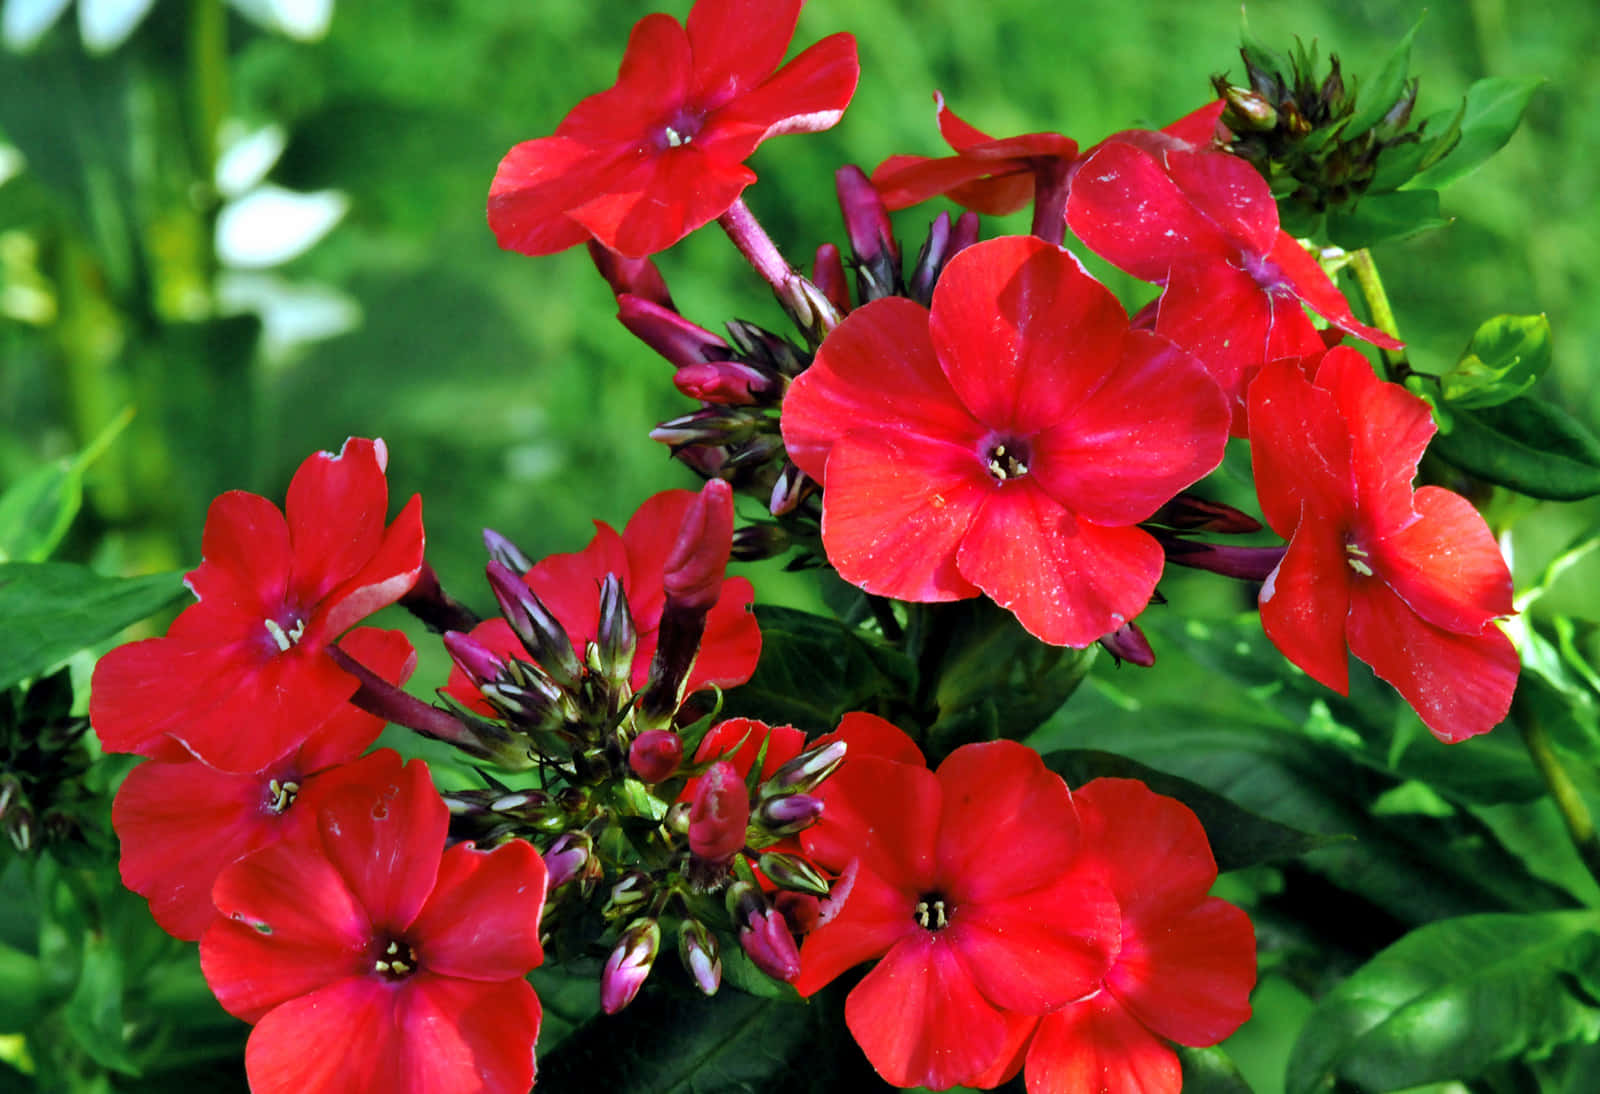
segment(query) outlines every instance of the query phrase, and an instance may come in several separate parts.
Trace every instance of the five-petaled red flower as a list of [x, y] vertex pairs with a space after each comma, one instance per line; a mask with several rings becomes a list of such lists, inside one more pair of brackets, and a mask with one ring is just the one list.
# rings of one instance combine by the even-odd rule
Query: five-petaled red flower
[[1162, 569], [1162, 548], [1135, 524], [1220, 463], [1229, 419], [1221, 391], [1200, 364], [1156, 334], [1130, 330], [1123, 307], [1066, 252], [1035, 238], [1011, 236], [968, 247], [953, 259], [938, 282], [930, 312], [907, 300], [889, 297], [860, 307], [827, 337], [810, 368], [795, 380], [783, 404], [782, 431], [790, 457], [824, 487], [823, 541], [829, 559], [844, 579], [873, 593], [910, 601], [946, 601], [988, 594], [1045, 642], [1082, 648], [1129, 621], [1147, 605]]
[[[698, 495], [690, 490], [668, 490], [649, 497], [630, 518], [621, 535], [604, 522], [596, 521], [596, 535], [582, 551], [548, 556], [523, 574], [524, 582], [560, 622], [579, 656], [599, 631], [600, 585], [608, 573], [619, 576], [637, 633], [637, 646], [631, 669], [631, 684], [636, 692], [644, 687], [659, 637], [658, 630], [665, 602], [664, 573], [686, 517]], [[732, 687], [747, 681], [754, 672], [761, 650], [760, 628], [750, 609], [755, 593], [748, 579], [737, 577], [723, 579], [716, 603], [707, 614], [705, 631], [683, 694], [709, 687]], [[470, 636], [496, 655], [505, 658], [528, 656], [506, 620], [496, 617], [474, 626]], [[463, 670], [454, 666], [444, 692], [491, 717], [494, 712]]]
[[832, 910], [804, 942], [796, 988], [807, 997], [859, 962], [882, 958], [847, 997], [845, 1015], [852, 1034], [880, 1075], [896, 1086], [940, 1089], [969, 1081], [993, 1068], [1010, 1047], [1011, 1013], [1042, 1015], [1096, 989], [1117, 946], [1117, 908], [1103, 882], [1080, 869], [1080, 836], [1072, 795], [1034, 751], [1013, 741], [996, 741], [959, 747], [936, 771], [874, 755], [852, 755], [821, 789], [828, 823], [802, 832], [802, 842], [815, 862], [844, 873]]
[[803, 0], [696, 0], [685, 26], [666, 14], [648, 15], [634, 26], [614, 87], [580, 101], [550, 136], [517, 144], [501, 162], [489, 193], [488, 220], [502, 248], [532, 255], [556, 253], [592, 237], [623, 256], [640, 257], [661, 251], [725, 212], [757, 176], [743, 163], [763, 140], [777, 135], [825, 130], [837, 122], [853, 94], [860, 73], [853, 36], [841, 33], [820, 41], [778, 70], [791, 39]]
[[345, 1094], [354, 1090], [393, 1094], [525, 1094], [535, 1077], [534, 1048], [541, 1017], [540, 1003], [524, 975], [543, 961], [538, 928], [547, 883], [544, 862], [529, 844], [515, 840], [486, 853], [465, 842], [444, 849], [449, 814], [420, 759], [402, 766], [396, 753], [381, 752], [386, 770], [331, 797], [319, 810], [313, 838], [278, 842], [232, 864], [218, 877], [213, 894], [220, 916], [201, 939], [201, 968], [224, 1009], [255, 1025], [246, 1047], [246, 1067], [254, 1094]]
[[351, 438], [337, 456], [318, 452], [303, 462], [290, 483], [284, 513], [264, 497], [240, 491], [227, 492], [212, 502], [203, 534], [203, 563], [188, 575], [187, 584], [199, 600], [176, 618], [166, 636], [117, 647], [100, 660], [93, 675], [90, 718], [106, 750], [174, 760], [188, 752], [222, 771], [254, 773], [295, 748], [357, 691], [358, 680], [335, 664], [327, 648], [357, 622], [406, 594], [421, 571], [424, 544], [420, 498], [414, 497], [387, 528], [386, 449], [381, 441]]
[[[258, 848], [285, 838], [302, 838], [314, 830], [317, 806], [339, 787], [366, 776], [377, 755], [357, 759], [382, 731], [384, 719], [346, 704], [320, 725], [304, 743], [253, 774], [219, 771], [187, 754], [175, 761], [147, 760], [127, 775], [113, 801], [112, 816], [120, 847], [120, 872], [126, 887], [148, 898], [155, 922], [174, 937], [197, 941], [216, 915], [211, 897], [213, 882], [224, 867]], [[401, 632], [361, 627], [345, 638], [342, 649], [386, 680], [403, 683], [416, 663], [410, 643]]]
[[974, 1080], [977, 1087], [995, 1086], [1025, 1065], [1029, 1094], [1092, 1090], [1131, 1094], [1178, 1094], [1183, 1081], [1180, 1063], [1165, 1041], [1198, 1047], [1214, 1045], [1234, 1032], [1250, 1015], [1249, 994], [1256, 980], [1255, 936], [1245, 912], [1208, 894], [1218, 874], [1205, 831], [1192, 811], [1179, 801], [1156, 794], [1138, 780], [1102, 778], [1074, 792], [1086, 858], [1115, 895], [1120, 914], [1120, 937], [1113, 964], [1095, 993], [1039, 1018], [1018, 1018], [1014, 1034], [1018, 1048], [1001, 1066]]
[[1153, 142], [1132, 133], [1111, 137], [1080, 163], [1067, 202], [1067, 224], [1089, 249], [1135, 277], [1164, 286], [1153, 329], [1201, 359], [1229, 395], [1235, 435], [1246, 435], [1245, 390], [1253, 372], [1269, 360], [1318, 352], [1326, 345], [1302, 307], [1306, 305], [1339, 329], [1388, 349], [1402, 348], [1398, 341], [1357, 321], [1337, 287], [1295, 239], [1280, 229], [1277, 207], [1266, 181], [1244, 159], [1177, 141]]
[[1506, 562], [1483, 518], [1462, 496], [1438, 487], [1411, 488], [1417, 465], [1436, 428], [1426, 403], [1397, 385], [1379, 380], [1360, 354], [1343, 347], [1328, 351], [1308, 381], [1304, 361], [1275, 361], [1260, 372], [1249, 390], [1253, 470], [1263, 513], [1273, 530], [1290, 541], [1286, 555], [1261, 590], [1260, 611], [1265, 632], [1284, 655], [1318, 681], [1343, 693], [1348, 690], [1347, 648], [1396, 688], [1438, 738], [1450, 743], [1492, 729], [1508, 712], [1519, 666], [1516, 650], [1492, 620], [1512, 613], [1512, 581]]

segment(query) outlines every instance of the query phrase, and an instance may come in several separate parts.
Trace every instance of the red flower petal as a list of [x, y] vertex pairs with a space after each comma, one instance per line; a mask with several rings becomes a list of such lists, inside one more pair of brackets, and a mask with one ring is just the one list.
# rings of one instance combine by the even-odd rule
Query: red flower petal
[[881, 956], [903, 938], [927, 933], [914, 919], [915, 895], [886, 881], [869, 870], [858, 870], [852, 887], [837, 915], [805, 936], [800, 953], [801, 971], [792, 984], [802, 997], [808, 997], [857, 964]]
[[1138, 615], [1148, 603], [1165, 561], [1160, 546], [1146, 533], [1134, 527], [1108, 528], [1080, 520], [1024, 477], [991, 494], [962, 541], [957, 563], [960, 574], [1014, 614], [1028, 631], [1047, 643], [1083, 648]]
[[609, 89], [586, 97], [567, 114], [554, 133], [557, 137], [574, 139], [595, 150], [612, 144], [617, 152], [640, 144], [650, 126], [669, 118], [688, 98], [694, 76], [694, 59], [686, 29], [668, 14], [652, 13], [639, 20], [632, 28], [615, 84]]
[[1512, 576], [1491, 531], [1480, 513], [1465, 499], [1443, 488], [1424, 486], [1415, 493], [1413, 503], [1419, 518], [1372, 543], [1371, 567], [1424, 621], [1460, 633], [1478, 634], [1493, 618], [1512, 614]]
[[[535, 564], [524, 576], [523, 581], [560, 622], [577, 652], [595, 638], [598, 629], [599, 589], [606, 574], [615, 572], [623, 581], [630, 612], [640, 630], [654, 632], [658, 624], [662, 601], [660, 567], [641, 571], [642, 580], [635, 583], [628, 553], [622, 538], [608, 524], [595, 521], [596, 534], [582, 551], [549, 555]], [[528, 656], [518, 641], [514, 647], [525, 660]], [[662, 550], [663, 562], [672, 540], [668, 539]], [[489, 647], [497, 652], [510, 652], [491, 642]], [[479, 628], [473, 628], [472, 637], [480, 639]], [[651, 498], [640, 509], [652, 506]], [[676, 535], [676, 527], [664, 534]]]
[[535, 1078], [535, 1050], [543, 1009], [530, 983], [518, 977], [490, 984], [421, 974], [408, 984], [397, 1001], [395, 1026], [400, 1033], [397, 1058], [399, 1086], [342, 1089], [392, 1090], [412, 1094], [526, 1094]]
[[[933, 159], [925, 157], [899, 155], [889, 157], [872, 172], [871, 179], [887, 209], [899, 210], [945, 194], [964, 206], [985, 215], [997, 216], [1016, 211], [1032, 199], [1034, 184], [1031, 169], [1024, 163], [1001, 165], [975, 158], [956, 156]], [[973, 186], [979, 180], [988, 180], [989, 186]]]
[[1265, 254], [1271, 250], [1279, 235], [1279, 218], [1277, 206], [1266, 181], [1250, 163], [1229, 153], [1201, 149], [1187, 150], [1173, 148], [1166, 151], [1162, 159], [1169, 176], [1198, 213], [1209, 220], [1224, 232], [1246, 253]]
[[301, 464], [288, 487], [285, 511], [295, 558], [293, 592], [309, 604], [323, 599], [334, 587], [357, 573], [375, 554], [382, 539], [389, 500], [385, 475], [386, 451], [382, 442], [350, 437], [337, 455], [327, 452], [314, 453]]
[[1244, 400], [1248, 380], [1268, 359], [1268, 343], [1274, 323], [1274, 301], [1249, 274], [1230, 263], [1215, 258], [1175, 264], [1158, 303], [1155, 331], [1196, 357], [1226, 393], [1234, 422], [1230, 429], [1236, 436], [1245, 433]]
[[1353, 582], [1348, 632], [1351, 651], [1400, 692], [1436, 737], [1448, 744], [1488, 731], [1504, 719], [1509, 710], [1519, 668], [1519, 659], [1509, 639], [1492, 623], [1479, 635], [1453, 634], [1422, 620], [1392, 591], [1375, 578]]
[[956, 600], [977, 595], [978, 586], [958, 569], [958, 552], [976, 516], [995, 494], [995, 484], [982, 467], [975, 440], [970, 448], [903, 430], [881, 429], [851, 433], [835, 444], [829, 459], [823, 518], [823, 541], [828, 556], [843, 579], [877, 595], [918, 602]]
[[630, 258], [641, 258], [666, 249], [694, 230], [722, 215], [757, 176], [740, 162], [712, 156], [692, 143], [641, 158], [593, 198], [568, 210], [568, 216], [582, 225], [602, 244]]
[[345, 1094], [352, 1091], [420, 1091], [404, 1072], [403, 1038], [396, 1019], [401, 994], [370, 976], [347, 976], [316, 991], [290, 999], [261, 1018], [246, 1044], [245, 1063], [252, 1094]]
[[949, 263], [935, 290], [928, 329], [940, 364], [959, 400], [978, 421], [993, 429], [1028, 435], [1062, 422], [1090, 396], [1119, 365], [1127, 315], [1109, 291], [1092, 279], [1071, 254], [1032, 236], [1004, 237], [966, 248]]
[[1179, 1094], [1183, 1082], [1178, 1057], [1104, 991], [1088, 1000], [1073, 1004], [1042, 1018], [1028, 1052], [1025, 1073], [1029, 1094], [1056, 1094], [1063, 1091], [1112, 1091], [1121, 1094]]
[[[740, 133], [748, 134], [749, 151], [739, 152], [738, 159], [746, 158], [759, 142], [773, 136], [826, 130], [836, 124], [850, 101], [859, 80], [859, 64], [854, 36], [839, 32], [813, 44], [762, 83], [717, 113], [707, 127], [707, 136], [716, 140], [715, 154], [726, 157], [733, 150], [720, 142]], [[756, 0], [755, 5], [764, 9], [773, 6]]]
[[318, 813], [323, 849], [375, 925], [395, 932], [408, 929], [434, 887], [448, 823], [448, 810], [434, 788], [425, 762], [414, 760], [392, 775], [349, 787], [324, 804]]
[[[299, 751], [298, 763], [301, 771], [312, 772], [353, 760], [373, 744], [387, 723], [383, 718], [347, 704], [336, 709], [332, 715], [309, 735]], [[403, 632], [365, 627], [350, 631], [340, 642], [340, 648], [356, 661], [386, 680], [398, 685], [405, 683], [415, 668], [416, 654]]]
[[858, 426], [887, 421], [913, 433], [946, 438], [970, 436], [975, 445], [983, 430], [957, 398], [934, 353], [927, 310], [908, 300], [888, 297], [857, 309], [827, 336], [812, 365], [794, 381], [785, 397], [781, 425], [786, 451], [803, 471], [823, 482], [828, 454], [835, 441]]
[[975, 146], [985, 145], [993, 141], [993, 137], [968, 123], [947, 106], [941, 91], [935, 91], [933, 96], [936, 107], [936, 119], [941, 136], [951, 148], [959, 152]]
[[687, 17], [686, 28], [693, 60], [694, 80], [690, 95], [706, 110], [715, 110], [729, 100], [747, 94], [776, 69], [789, 48], [803, 0], [696, 0]]
[[[1121, 950], [1115, 967], [1106, 977], [1106, 986], [1134, 1016], [1159, 1035], [1188, 1046], [1212, 1046], [1231, 1034], [1250, 1017], [1249, 995], [1256, 981], [1255, 933], [1246, 913], [1221, 899], [1210, 898], [1182, 912], [1143, 916], [1133, 913], [1124, 920]], [[1161, 874], [1147, 875], [1146, 884], [1161, 884]]]
[[421, 498], [415, 494], [384, 533], [378, 549], [357, 573], [332, 591], [311, 624], [331, 638], [380, 609], [396, 602], [413, 587], [422, 567], [425, 540], [421, 519]]
[[1412, 483], [1425, 448], [1437, 430], [1427, 403], [1399, 385], [1379, 380], [1369, 362], [1357, 350], [1337, 346], [1326, 353], [1316, 372], [1316, 385], [1331, 392], [1350, 436], [1350, 457], [1364, 523], [1368, 534], [1378, 538], [1414, 520]]
[[854, 859], [861, 858], [863, 872], [872, 872], [902, 892], [929, 892], [936, 877], [935, 842], [939, 826], [941, 792], [939, 779], [924, 768], [868, 756], [847, 757], [844, 764], [816, 791], [826, 805], [822, 819], [801, 833], [801, 841], [807, 855], [825, 869], [839, 873]]
[[1286, 538], [1293, 535], [1304, 511], [1341, 524], [1353, 518], [1356, 502], [1356, 484], [1352, 473], [1349, 437], [1333, 397], [1312, 386], [1294, 361], [1282, 359], [1263, 368], [1249, 388], [1252, 467], [1263, 514], [1274, 531]]
[[818, 739], [818, 743], [836, 738], [847, 742], [847, 758], [864, 758], [868, 755], [925, 768], [926, 761], [920, 749], [906, 733], [879, 716], [864, 712], [850, 712], [844, 714], [836, 731]]
[[[752, 676], [758, 663], [762, 646], [759, 623], [752, 611], [755, 590], [747, 578], [725, 578], [718, 601], [708, 614], [699, 652], [687, 679], [686, 690], [692, 692], [713, 686], [727, 688], [744, 683]], [[635, 673], [643, 663], [645, 672], [635, 677], [635, 689], [640, 689], [648, 672], [648, 659], [635, 659]]]
[[1347, 301], [1313, 257], [1288, 233], [1280, 231], [1267, 259], [1283, 274], [1283, 282], [1303, 302], [1334, 325], [1374, 345], [1391, 350], [1404, 349], [1403, 343], [1355, 319]]
[[470, 843], [456, 844], [445, 851], [431, 895], [406, 933], [414, 940], [418, 961], [427, 971], [445, 976], [484, 981], [520, 978], [543, 962], [543, 952], [539, 942], [539, 923], [544, 900], [547, 876], [543, 860], [530, 844], [516, 839], [487, 852], [475, 849]]
[[1260, 597], [1261, 622], [1267, 636], [1285, 657], [1319, 682], [1343, 694], [1348, 694], [1348, 655], [1346, 649], [1346, 617], [1350, 604], [1353, 571], [1349, 569], [1340, 528], [1313, 515], [1304, 520], [1293, 536], [1283, 560], [1262, 586]]
[[1032, 445], [1031, 474], [1041, 487], [1065, 507], [1090, 521], [1108, 525], [1132, 524], [1147, 518], [1181, 490], [1206, 475], [1220, 463], [1224, 452], [1229, 414], [1220, 388], [1197, 361], [1164, 339], [1138, 330], [1124, 335], [1118, 365], [1066, 421], [1041, 433]]
[[878, 1073], [893, 1086], [943, 1089], [961, 1083], [993, 1065], [1006, 1047], [1006, 1025], [1000, 1012], [978, 993], [959, 958], [937, 933], [920, 931], [895, 946], [846, 998], [846, 1025]]
[[487, 220], [501, 248], [528, 255], [557, 254], [590, 238], [586, 229], [568, 216], [567, 211], [606, 187], [610, 179], [627, 171], [627, 164], [637, 156], [621, 153], [597, 153], [580, 141], [556, 136], [517, 143], [500, 162], [488, 196]]
[[270, 641], [261, 623], [267, 616], [275, 618], [283, 606], [294, 564], [288, 528], [279, 509], [265, 498], [241, 491], [229, 491], [214, 499], [208, 510], [202, 541], [203, 562], [185, 581], [204, 607], [186, 609], [169, 633], [174, 637], [226, 636], [234, 641], [247, 635]]
[[1193, 812], [1180, 801], [1151, 791], [1144, 783], [1133, 779], [1097, 778], [1074, 792], [1086, 854], [1095, 860], [1116, 897], [1124, 920], [1148, 924], [1186, 911], [1205, 899], [1217, 876], [1217, 869], [1205, 830]]

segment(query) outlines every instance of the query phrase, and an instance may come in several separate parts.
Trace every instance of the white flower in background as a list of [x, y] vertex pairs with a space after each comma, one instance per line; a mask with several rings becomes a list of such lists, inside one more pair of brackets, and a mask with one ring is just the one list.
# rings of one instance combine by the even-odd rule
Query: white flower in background
[[[303, 41], [319, 40], [328, 30], [333, 13], [333, 0], [229, 0], [240, 14], [263, 28]], [[119, 47], [144, 19], [155, 0], [78, 0], [79, 34], [86, 49], [93, 53], [106, 53]], [[0, 16], [0, 40], [12, 50], [23, 51], [35, 45], [62, 15], [71, 0], [5, 0]]]

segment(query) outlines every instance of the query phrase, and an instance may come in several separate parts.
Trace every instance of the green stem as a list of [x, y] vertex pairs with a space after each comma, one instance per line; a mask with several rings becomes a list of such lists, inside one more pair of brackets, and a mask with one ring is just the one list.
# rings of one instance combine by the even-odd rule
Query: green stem
[[[1403, 341], [1378, 270], [1369, 250], [1364, 248], [1351, 253], [1350, 266], [1355, 274], [1374, 326], [1397, 340]], [[1409, 371], [1404, 353], [1379, 349], [1388, 380], [1399, 381]]]
[[1555, 752], [1542, 719], [1531, 700], [1525, 696], [1528, 683], [1524, 682], [1513, 701], [1512, 716], [1521, 732], [1527, 749], [1565, 823], [1574, 846], [1588, 871], [1600, 882], [1600, 837], [1591, 814], [1580, 793]]

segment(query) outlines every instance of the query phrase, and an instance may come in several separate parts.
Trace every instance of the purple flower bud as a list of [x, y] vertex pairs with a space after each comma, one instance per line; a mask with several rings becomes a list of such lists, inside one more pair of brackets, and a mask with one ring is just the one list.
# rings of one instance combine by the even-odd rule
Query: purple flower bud
[[686, 513], [675, 544], [665, 566], [664, 587], [667, 600], [689, 609], [709, 611], [719, 597], [730, 552], [734, 514], [731, 487], [723, 480], [712, 480], [705, 485]]
[[743, 526], [734, 532], [731, 548], [731, 559], [738, 561], [759, 561], [774, 557], [789, 549], [791, 539], [789, 533], [775, 523]]
[[483, 538], [487, 552], [493, 560], [498, 561], [507, 568], [518, 575], [524, 574], [532, 567], [532, 563], [524, 553], [506, 537], [491, 529], [483, 529]]
[[660, 424], [648, 434], [653, 440], [673, 446], [698, 445], [727, 446], [751, 439], [757, 434], [764, 419], [753, 418], [751, 413], [723, 407], [713, 407], [684, 415]]
[[636, 996], [649, 975], [659, 951], [660, 941], [660, 927], [655, 919], [642, 918], [632, 922], [611, 953], [602, 972], [601, 987], [602, 1008], [608, 1014], [615, 1014], [629, 1004]]
[[768, 851], [761, 855], [758, 862], [762, 872], [776, 885], [782, 889], [806, 893], [819, 897], [829, 895], [829, 884], [815, 866], [800, 857], [789, 853]]
[[782, 836], [795, 834], [814, 824], [823, 815], [824, 803], [810, 794], [794, 793], [767, 799], [760, 804], [756, 813], [757, 822], [773, 835]]
[[757, 968], [774, 979], [786, 982], [792, 981], [800, 971], [799, 954], [792, 935], [783, 915], [772, 909], [764, 906], [743, 922], [739, 930], [740, 944]]
[[810, 281], [794, 273], [775, 291], [780, 304], [795, 323], [816, 344], [841, 321], [842, 315], [825, 293]]
[[786, 460], [770, 493], [769, 502], [769, 511], [775, 516], [781, 516], [793, 511], [805, 497], [817, 491], [818, 484], [790, 461]]
[[1157, 530], [1154, 534], [1162, 546], [1170, 562], [1248, 581], [1265, 581], [1281, 562], [1287, 546], [1265, 547], [1252, 547], [1210, 544], [1186, 540]]
[[543, 855], [548, 877], [547, 890], [551, 892], [584, 874], [592, 853], [593, 843], [590, 836], [583, 832], [569, 832], [559, 837]]
[[1222, 534], [1244, 534], [1259, 531], [1262, 526], [1259, 521], [1234, 507], [1187, 493], [1181, 493], [1164, 505], [1150, 518], [1150, 523], [1187, 531], [1204, 531]]
[[455, 664], [461, 668], [476, 686], [481, 687], [484, 683], [498, 679], [505, 667], [504, 661], [485, 646], [468, 635], [455, 631], [447, 631], [443, 636], [442, 641]]
[[796, 793], [811, 793], [844, 762], [847, 751], [846, 741], [836, 739], [829, 742], [813, 746], [782, 765], [767, 781], [763, 794]]
[[559, 685], [570, 688], [582, 677], [583, 669], [563, 626], [517, 574], [496, 560], [491, 560], [485, 569], [493, 592], [508, 623], [534, 661]]
[[647, 258], [628, 258], [591, 239], [588, 248], [592, 261], [618, 298], [627, 293], [670, 310], [675, 308], [664, 279], [652, 261]]
[[731, 359], [732, 353], [726, 342], [715, 334], [691, 322], [676, 312], [636, 296], [623, 295], [618, 298], [618, 319], [629, 331], [673, 365], [680, 368], [692, 364]]
[[682, 738], [675, 732], [665, 729], [645, 730], [631, 745], [628, 756], [630, 768], [644, 783], [653, 784], [666, 780], [677, 770], [683, 755]]
[[701, 858], [714, 862], [726, 861], [745, 846], [750, 811], [748, 791], [736, 768], [728, 761], [719, 761], [711, 766], [700, 778], [690, 811], [689, 843], [692, 853]]
[[866, 302], [893, 294], [899, 286], [901, 276], [899, 247], [894, 237], [887, 211], [876, 189], [863, 171], [855, 165], [847, 165], [835, 171], [836, 187], [847, 233], [857, 266], [857, 299]]
[[682, 367], [674, 375], [674, 384], [683, 394], [710, 404], [733, 405], [752, 405], [758, 402], [769, 401], [769, 397], [779, 390], [779, 378], [747, 364], [735, 361], [693, 363]]
[[600, 609], [596, 640], [600, 663], [599, 670], [614, 693], [621, 692], [631, 679], [631, 671], [638, 644], [637, 631], [620, 577], [608, 572], [601, 584], [599, 602]]
[[714, 935], [698, 920], [691, 918], [684, 920], [679, 935], [679, 952], [683, 965], [702, 992], [708, 996], [716, 993], [720, 985], [722, 971], [718, 944]]
[[1119, 628], [1101, 637], [1098, 641], [1118, 662], [1126, 661], [1142, 667], [1151, 667], [1156, 662], [1155, 654], [1148, 641], [1137, 625], [1130, 621]]
[[843, 263], [838, 247], [830, 243], [819, 245], [813, 269], [813, 281], [841, 314], [847, 314], [851, 309], [851, 302]]
[[436, 633], [451, 630], [468, 632], [480, 621], [476, 614], [449, 595], [442, 587], [433, 568], [425, 561], [414, 585], [400, 600], [400, 605]]

